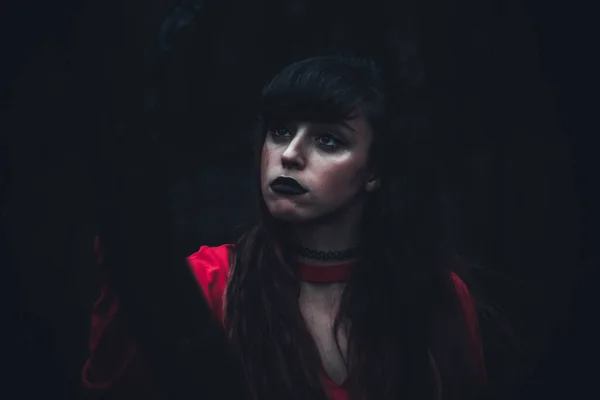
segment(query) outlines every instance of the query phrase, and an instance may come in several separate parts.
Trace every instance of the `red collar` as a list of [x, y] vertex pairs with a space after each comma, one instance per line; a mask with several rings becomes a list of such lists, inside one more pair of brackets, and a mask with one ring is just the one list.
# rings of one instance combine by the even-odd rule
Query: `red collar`
[[326, 283], [337, 282], [343, 282], [349, 279], [352, 267], [358, 262], [354, 260], [337, 264], [327, 265], [317, 265], [304, 262], [298, 262], [298, 279], [302, 281]]

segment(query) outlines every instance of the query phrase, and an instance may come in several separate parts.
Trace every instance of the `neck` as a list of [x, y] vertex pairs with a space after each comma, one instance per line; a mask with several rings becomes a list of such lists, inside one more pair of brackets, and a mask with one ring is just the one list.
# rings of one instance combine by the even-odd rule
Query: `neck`
[[346, 286], [345, 282], [324, 283], [300, 282], [300, 289], [301, 287], [299, 302], [300, 300], [301, 307], [309, 307], [313, 309], [332, 311], [337, 312], [342, 293]]
[[[291, 227], [292, 238], [297, 246], [313, 250], [326, 252], [333, 251], [343, 251], [358, 246], [360, 234], [359, 230], [361, 213], [356, 211], [361, 209], [357, 207], [347, 212], [334, 216], [330, 216], [308, 223], [297, 224]], [[322, 261], [309, 259], [299, 256], [299, 261], [308, 261], [314, 264], [335, 264], [340, 261]]]

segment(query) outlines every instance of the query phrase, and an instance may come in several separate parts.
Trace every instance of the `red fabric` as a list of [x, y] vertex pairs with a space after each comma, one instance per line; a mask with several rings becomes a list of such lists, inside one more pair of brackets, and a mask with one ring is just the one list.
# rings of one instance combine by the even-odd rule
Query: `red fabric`
[[483, 348], [479, 331], [479, 327], [477, 314], [473, 299], [467, 287], [457, 274], [453, 272], [452, 275], [454, 285], [457, 292], [460, 303], [466, 319], [469, 338], [468, 342], [469, 348], [470, 356], [473, 361], [476, 368], [475, 374], [484, 384], [487, 380], [487, 374], [484, 359]]
[[[90, 356], [81, 372], [84, 386], [94, 392], [102, 393], [114, 389], [134, 386], [138, 389], [146, 390], [147, 398], [153, 398], [152, 390], [148, 386], [148, 372], [144, 368], [143, 358], [122, 314], [118, 298], [105, 281], [100, 298], [94, 305], [92, 315], [92, 326], [90, 338]], [[229, 270], [229, 257], [234, 245], [224, 245], [216, 247], [204, 246], [188, 258], [189, 265], [208, 302], [209, 307], [219, 320], [223, 322], [223, 298]], [[485, 374], [483, 367], [483, 355], [478, 333], [477, 318], [471, 297], [465, 285], [455, 273], [453, 279], [468, 322], [472, 355]], [[332, 400], [348, 400], [348, 394], [346, 390], [335, 383], [324, 373], [325, 387]]]
[[311, 282], [329, 283], [332, 282], [344, 282], [348, 280], [353, 266], [356, 265], [356, 261], [351, 261], [332, 265], [314, 265], [306, 263], [299, 263], [299, 269], [297, 278], [302, 281]]

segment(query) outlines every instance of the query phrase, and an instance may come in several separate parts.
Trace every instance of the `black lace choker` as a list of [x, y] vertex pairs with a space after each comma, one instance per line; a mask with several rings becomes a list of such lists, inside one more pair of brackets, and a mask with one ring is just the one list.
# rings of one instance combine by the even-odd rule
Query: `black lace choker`
[[356, 257], [358, 253], [358, 249], [357, 247], [340, 251], [323, 251], [310, 249], [301, 247], [297, 249], [297, 254], [303, 258], [321, 261], [345, 261], [350, 260]]

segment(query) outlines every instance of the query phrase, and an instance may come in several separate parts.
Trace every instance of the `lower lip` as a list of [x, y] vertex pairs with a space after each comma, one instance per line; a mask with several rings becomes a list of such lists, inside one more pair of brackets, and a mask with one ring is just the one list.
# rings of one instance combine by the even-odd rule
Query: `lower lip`
[[295, 188], [285, 185], [271, 185], [271, 188], [275, 193], [285, 195], [293, 195], [291, 196], [301, 195], [307, 193], [307, 192], [308, 191]]

